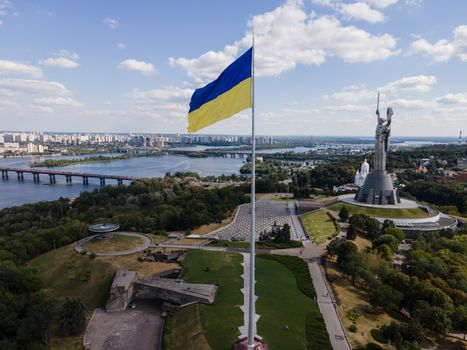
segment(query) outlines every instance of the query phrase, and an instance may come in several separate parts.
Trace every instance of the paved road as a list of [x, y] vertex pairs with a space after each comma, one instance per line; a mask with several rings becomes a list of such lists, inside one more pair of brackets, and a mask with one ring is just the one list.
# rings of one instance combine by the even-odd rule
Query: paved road
[[328, 288], [327, 283], [320, 267], [320, 257], [325, 245], [317, 246], [308, 240], [307, 242], [303, 242], [304, 246], [301, 255], [300, 253], [301, 249], [273, 250], [272, 253], [277, 254], [298, 256], [307, 261], [310, 273], [317, 296], [317, 300], [320, 311], [323, 316], [327, 330], [329, 334], [331, 343], [334, 350], [350, 350], [351, 348], [348, 342], [347, 342], [343, 326], [340, 321], [336, 307], [338, 306], [332, 299], [331, 292]]

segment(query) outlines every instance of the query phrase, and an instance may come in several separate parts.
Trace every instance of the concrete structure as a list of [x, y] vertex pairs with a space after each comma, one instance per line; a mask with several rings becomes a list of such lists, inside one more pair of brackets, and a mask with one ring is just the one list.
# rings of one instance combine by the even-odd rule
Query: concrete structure
[[[363, 185], [358, 191], [355, 197], [356, 201], [372, 204], [393, 204], [400, 203], [400, 197], [393, 185], [391, 177], [386, 171], [386, 161], [389, 144], [390, 129], [393, 112], [391, 106], [387, 110], [387, 117], [385, 118], [380, 117], [378, 106], [376, 113], [378, 117], [378, 124], [376, 128], [375, 139], [374, 166], [374, 171], [367, 175]], [[379, 93], [378, 95], [378, 104], [379, 106]]]
[[134, 283], [136, 279], [136, 273], [132, 271], [122, 269], [117, 271], [111, 286], [109, 298], [106, 305], [106, 312], [122, 311], [126, 309], [128, 305], [132, 300], [134, 295]]
[[174, 305], [180, 307], [196, 302], [200, 302], [210, 304], [214, 302], [217, 290], [217, 286], [211, 284], [191, 283], [185, 283], [182, 279], [163, 278], [157, 275], [152, 277], [144, 278], [137, 278], [136, 273], [134, 272], [122, 269], [117, 271], [111, 287], [109, 298], [106, 304], [106, 312], [115, 312], [125, 310], [133, 299], [141, 297], [148, 298], [155, 298]]
[[97, 223], [89, 225], [88, 230], [90, 232], [98, 235], [98, 237], [103, 239], [105, 238], [109, 238], [113, 232], [117, 231], [120, 227], [118, 223], [108, 222], [104, 222], [102, 223]]
[[131, 181], [144, 179], [141, 177], [126, 176], [114, 175], [110, 175], [91, 173], [85, 173], [62, 171], [44, 169], [34, 168], [30, 169], [26, 168], [21, 168], [1, 167], [0, 170], [3, 179], [8, 179], [9, 172], [16, 172], [17, 176], [20, 181], [24, 180], [24, 173], [28, 173], [32, 174], [35, 182], [40, 182], [40, 175], [48, 175], [51, 184], [56, 182], [56, 176], [64, 176], [67, 183], [72, 183], [72, 177], [82, 177], [83, 185], [87, 185], [89, 182], [89, 178], [96, 178], [100, 180], [100, 185], [105, 186], [107, 179], [117, 180], [118, 185], [123, 184], [123, 181]]

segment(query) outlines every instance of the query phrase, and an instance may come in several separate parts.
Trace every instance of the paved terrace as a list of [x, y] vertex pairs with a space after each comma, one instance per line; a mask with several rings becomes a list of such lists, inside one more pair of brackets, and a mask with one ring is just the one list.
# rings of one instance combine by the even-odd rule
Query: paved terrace
[[[291, 227], [292, 233], [292, 237], [296, 236], [294, 226], [288, 205], [286, 202], [280, 202], [276, 203], [265, 200], [261, 200], [256, 203], [256, 228], [255, 232], [257, 239], [263, 230], [270, 230], [275, 221], [279, 225], [284, 225], [286, 222]], [[222, 240], [245, 240], [249, 238], [250, 220], [251, 204], [243, 204], [238, 207], [236, 215], [233, 221], [228, 225], [212, 232], [205, 237], [217, 237]]]

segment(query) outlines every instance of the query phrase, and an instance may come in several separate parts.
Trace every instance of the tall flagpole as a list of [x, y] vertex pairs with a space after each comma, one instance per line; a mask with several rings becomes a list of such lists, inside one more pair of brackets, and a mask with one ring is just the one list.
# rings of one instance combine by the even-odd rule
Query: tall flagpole
[[254, 328], [253, 326], [255, 322], [255, 273], [255, 189], [256, 153], [255, 146], [256, 148], [255, 131], [255, 111], [254, 88], [255, 75], [254, 70], [254, 59], [255, 55], [254, 38], [254, 27], [252, 33], [252, 64], [251, 68], [252, 72], [251, 90], [252, 108], [252, 145], [251, 160], [252, 164], [251, 173], [251, 209], [250, 232], [250, 260], [249, 283], [249, 305], [248, 336], [248, 349], [253, 350], [255, 346], [255, 339]]

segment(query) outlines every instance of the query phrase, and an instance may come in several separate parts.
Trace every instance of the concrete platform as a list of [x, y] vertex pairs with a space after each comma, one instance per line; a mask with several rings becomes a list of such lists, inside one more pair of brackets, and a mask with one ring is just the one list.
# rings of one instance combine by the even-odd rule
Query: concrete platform
[[163, 320], [161, 314], [161, 303], [155, 300], [136, 300], [136, 309], [127, 309], [120, 312], [108, 313], [101, 309], [96, 309], [86, 331], [83, 342], [85, 349], [94, 350], [150, 350], [159, 349], [160, 339], [162, 334], [163, 324]]
[[338, 200], [349, 204], [361, 206], [365, 207], [385, 209], [412, 209], [416, 208], [420, 206], [417, 202], [407, 199], [401, 198], [401, 203], [393, 204], [386, 204], [382, 205], [378, 204], [371, 204], [359, 202], [354, 199], [355, 194], [346, 194], [338, 197]]

